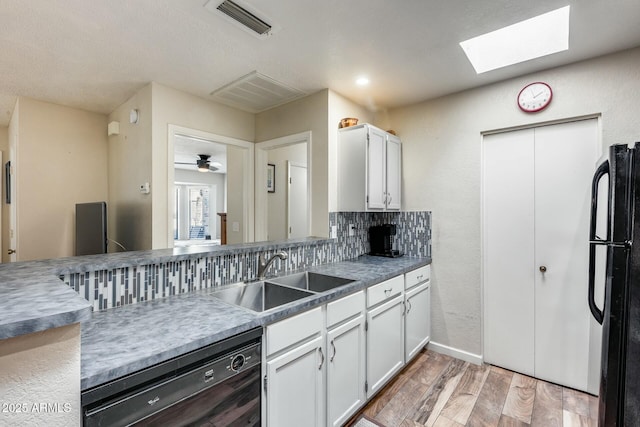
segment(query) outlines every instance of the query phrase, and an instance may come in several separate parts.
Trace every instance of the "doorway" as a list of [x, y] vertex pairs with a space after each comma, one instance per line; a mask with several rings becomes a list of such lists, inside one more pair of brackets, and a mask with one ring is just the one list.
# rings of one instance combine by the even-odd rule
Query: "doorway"
[[598, 119], [591, 119], [485, 135], [483, 139], [483, 213], [483, 293], [484, 354], [486, 362], [552, 382], [597, 394], [599, 374], [600, 329], [590, 315], [587, 302], [588, 243], [590, 186], [599, 151]]

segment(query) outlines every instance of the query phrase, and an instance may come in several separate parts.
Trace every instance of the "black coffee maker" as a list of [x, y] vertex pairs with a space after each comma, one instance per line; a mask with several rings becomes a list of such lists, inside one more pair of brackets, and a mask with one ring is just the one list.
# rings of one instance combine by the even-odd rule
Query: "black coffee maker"
[[370, 255], [389, 257], [399, 257], [403, 255], [403, 253], [395, 249], [393, 249], [396, 232], [396, 224], [384, 224], [377, 226], [373, 226], [369, 228]]

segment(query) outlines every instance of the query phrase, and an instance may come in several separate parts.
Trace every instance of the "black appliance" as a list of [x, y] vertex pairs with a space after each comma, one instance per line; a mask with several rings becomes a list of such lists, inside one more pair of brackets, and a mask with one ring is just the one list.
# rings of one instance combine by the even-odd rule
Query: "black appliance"
[[76, 204], [75, 209], [76, 216], [75, 221], [76, 255], [86, 255], [107, 253], [107, 210], [105, 202], [95, 202], [93, 203], [84, 203]]
[[[637, 218], [640, 222], [640, 143], [636, 143], [634, 148], [629, 148], [626, 144], [610, 146], [609, 158], [596, 171], [592, 185], [589, 276], [589, 306], [594, 318], [603, 325], [602, 338], [601, 378], [599, 394], [599, 426], [640, 426], [640, 246], [640, 224], [634, 223]], [[596, 248], [600, 245], [606, 246], [606, 273], [603, 308], [598, 307], [594, 297], [596, 261]], [[600, 180], [607, 175], [609, 180], [606, 236], [597, 236], [596, 231], [596, 219], [598, 207], [598, 189]]]
[[248, 426], [259, 427], [261, 423], [261, 328], [256, 328], [100, 386], [82, 392], [83, 426], [227, 426]]
[[394, 249], [394, 243], [396, 232], [396, 224], [384, 224], [377, 226], [371, 226], [369, 229], [370, 255], [389, 257], [398, 257], [403, 256], [403, 253], [398, 250]]

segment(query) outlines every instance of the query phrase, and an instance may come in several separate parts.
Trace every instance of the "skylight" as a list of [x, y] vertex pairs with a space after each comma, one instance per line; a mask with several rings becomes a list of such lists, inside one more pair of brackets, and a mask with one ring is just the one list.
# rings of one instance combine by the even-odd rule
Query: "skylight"
[[570, 6], [561, 8], [473, 38], [459, 43], [478, 74], [537, 58], [569, 49], [569, 18]]

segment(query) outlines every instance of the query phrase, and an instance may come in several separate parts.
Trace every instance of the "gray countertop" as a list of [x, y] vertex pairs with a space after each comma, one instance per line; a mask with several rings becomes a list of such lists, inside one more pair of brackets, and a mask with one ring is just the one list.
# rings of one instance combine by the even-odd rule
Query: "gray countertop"
[[335, 299], [430, 263], [430, 258], [379, 258], [365, 255], [354, 260], [313, 267], [308, 270], [356, 280], [346, 285], [259, 313], [227, 304], [213, 297], [210, 289], [93, 313], [91, 319], [82, 323], [81, 388], [85, 390], [183, 354], [255, 327], [260, 327]]
[[219, 246], [203, 246], [106, 254], [0, 264], [0, 339], [4, 339], [85, 321], [91, 318], [91, 304], [62, 282], [58, 277], [63, 274], [102, 270], [132, 266], [154, 264], [193, 258], [271, 250], [295, 246], [311, 246], [326, 243], [328, 239], [311, 237], [298, 239]]

